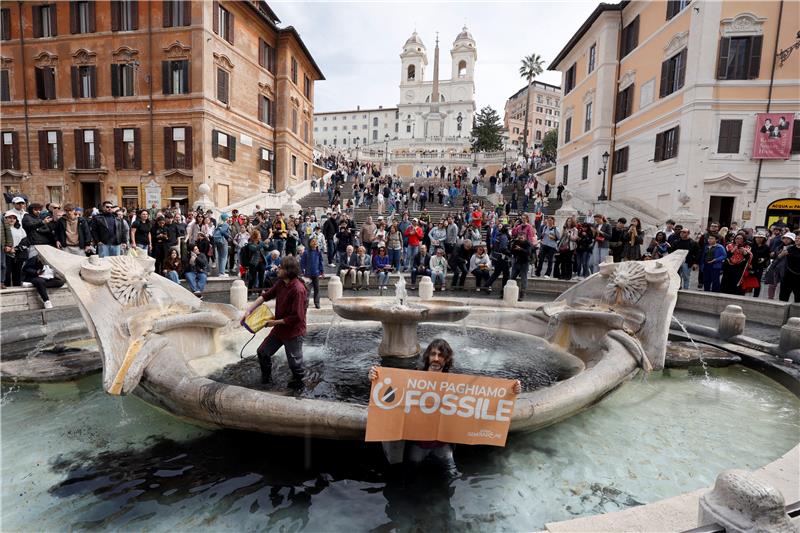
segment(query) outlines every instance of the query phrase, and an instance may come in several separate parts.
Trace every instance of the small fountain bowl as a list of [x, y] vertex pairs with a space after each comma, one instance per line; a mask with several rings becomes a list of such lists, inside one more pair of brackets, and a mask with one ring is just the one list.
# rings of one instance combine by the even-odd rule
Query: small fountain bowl
[[428, 322], [453, 322], [461, 320], [470, 314], [470, 308], [465, 302], [454, 300], [432, 300], [408, 302], [400, 306], [393, 297], [374, 298], [344, 297], [336, 299], [333, 303], [333, 310], [337, 315], [350, 320], [370, 320], [385, 323]]

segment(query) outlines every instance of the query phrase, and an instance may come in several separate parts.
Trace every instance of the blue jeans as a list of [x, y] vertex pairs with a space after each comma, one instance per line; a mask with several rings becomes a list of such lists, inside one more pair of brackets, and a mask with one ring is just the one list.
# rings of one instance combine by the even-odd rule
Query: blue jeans
[[149, 247], [150, 246], [146, 245], [137, 244], [136, 247], [146, 252], [146, 253], [149, 252]]
[[388, 285], [389, 277], [389, 273], [385, 271], [378, 271], [378, 285], [381, 286], [386, 286]]
[[337, 259], [335, 243], [333, 242], [333, 238], [326, 241], [328, 264], [335, 263]]
[[598, 265], [605, 261], [608, 255], [609, 251], [609, 247], [602, 247], [595, 245], [592, 254], [591, 270], [593, 274], [599, 271]]
[[100, 243], [98, 246], [98, 253], [99, 257], [117, 256], [121, 255], [120, 245], [109, 245]]
[[432, 282], [435, 286], [438, 282], [443, 289], [446, 282], [445, 272], [440, 271], [438, 272], [431, 272], [431, 276]]
[[398, 273], [400, 271], [402, 254], [402, 249], [389, 249], [389, 253], [390, 263]]
[[186, 279], [190, 289], [193, 293], [202, 292], [206, 286], [207, 276], [206, 272], [199, 272], [187, 271], [185, 274]]
[[173, 270], [171, 270], [166, 272], [166, 277], [172, 281], [176, 283], [179, 283], [179, 277], [177, 272]]
[[214, 246], [216, 254], [218, 273], [219, 276], [227, 272], [228, 252], [228, 242], [224, 239], [214, 239]]
[[407, 270], [412, 268], [414, 258], [418, 255], [419, 251], [419, 246], [413, 246], [409, 245], [406, 249], [406, 263], [405, 263]]
[[592, 250], [587, 250], [583, 251], [577, 251], [577, 276], [588, 277], [592, 274], [591, 264]]
[[273, 242], [277, 250], [280, 252], [281, 256], [285, 255], [284, 254], [285, 246], [285, 239], [278, 238], [274, 238]]
[[681, 278], [682, 284], [682, 288], [688, 290], [690, 287], [691, 268], [688, 264], [684, 262], [681, 266], [679, 270], [679, 274]]

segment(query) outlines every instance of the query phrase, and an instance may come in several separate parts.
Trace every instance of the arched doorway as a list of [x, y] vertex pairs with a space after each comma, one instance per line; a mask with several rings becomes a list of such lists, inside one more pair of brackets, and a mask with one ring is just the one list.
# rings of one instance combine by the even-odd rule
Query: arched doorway
[[767, 228], [778, 221], [782, 221], [791, 228], [795, 228], [800, 226], [800, 198], [786, 198], [774, 201], [769, 204], [766, 211], [765, 224]]

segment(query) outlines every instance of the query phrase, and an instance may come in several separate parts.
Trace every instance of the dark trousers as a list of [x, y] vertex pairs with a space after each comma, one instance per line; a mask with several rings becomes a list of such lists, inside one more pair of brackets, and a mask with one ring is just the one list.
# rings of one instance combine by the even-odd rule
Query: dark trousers
[[496, 257], [493, 261], [494, 271], [488, 281], [487, 286], [491, 287], [498, 278], [502, 275], [502, 287], [505, 286], [509, 278], [509, 263], [503, 258]]
[[57, 288], [64, 285], [64, 281], [56, 278], [51, 279], [47, 279], [40, 277], [36, 277], [29, 280], [32, 283], [43, 302], [49, 301], [49, 297], [46, 288]]
[[703, 270], [703, 285], [704, 291], [716, 292], [720, 292], [720, 283], [721, 269], [716, 269], [708, 268]]
[[537, 277], [541, 276], [541, 272], [545, 261], [547, 261], [548, 265], [545, 275], [550, 276], [552, 272], [554, 264], [554, 257], [556, 249], [548, 246], [540, 246], [540, 252], [539, 259], [536, 270], [536, 275]]
[[411, 281], [412, 285], [416, 285], [417, 281], [416, 281], [418, 276], [431, 276], [431, 272], [430, 269], [423, 269], [421, 272], [420, 270], [415, 268], [416, 269], [412, 269], [411, 274]]
[[780, 283], [779, 299], [782, 301], [788, 302], [793, 293], [795, 303], [800, 303], [800, 275], [791, 273], [787, 268], [786, 272]]
[[515, 280], [519, 275], [520, 279], [520, 295], [526, 290], [527, 286], [529, 268], [529, 263], [524, 262], [515, 261], [511, 270], [510, 278]]
[[560, 276], [558, 277], [561, 279], [568, 280], [572, 278], [573, 268], [572, 264], [574, 252], [570, 250], [559, 252], [558, 258], [560, 267], [559, 272]]
[[468, 270], [465, 264], [461, 263], [456, 264], [452, 265], [453, 272], [453, 276], [452, 287], [463, 287], [465, 282]]
[[275, 336], [268, 336], [259, 347], [257, 351], [258, 358], [262, 374], [262, 382], [270, 381], [272, 368], [271, 357], [282, 347], [284, 347], [287, 359], [287, 363], [295, 381], [299, 381], [305, 376], [305, 370], [303, 360], [303, 343], [304, 337], [300, 336], [286, 341], [282, 341]]
[[248, 267], [247, 272], [248, 281], [247, 282], [248, 289], [258, 288], [262, 288], [263, 281], [265, 272], [265, 264], [261, 263], [259, 265], [253, 266]]
[[489, 286], [488, 281], [490, 277], [490, 273], [488, 269], [484, 270], [477, 268], [472, 271], [472, 273], [476, 279], [476, 288], [480, 288], [484, 286]]

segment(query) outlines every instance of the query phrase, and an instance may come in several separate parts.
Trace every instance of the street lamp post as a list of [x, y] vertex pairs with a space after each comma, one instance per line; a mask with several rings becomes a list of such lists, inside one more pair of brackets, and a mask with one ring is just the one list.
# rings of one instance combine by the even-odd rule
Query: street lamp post
[[601, 192], [598, 197], [598, 201], [607, 201], [608, 199], [606, 193], [606, 180], [607, 166], [610, 155], [606, 150], [602, 155], [603, 167], [598, 170], [598, 175], [602, 174], [603, 178], [602, 179]]
[[387, 133], [384, 138], [385, 142], [385, 162], [387, 166], [389, 162], [388, 145], [389, 139], [390, 137], [388, 133]]

